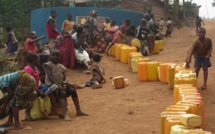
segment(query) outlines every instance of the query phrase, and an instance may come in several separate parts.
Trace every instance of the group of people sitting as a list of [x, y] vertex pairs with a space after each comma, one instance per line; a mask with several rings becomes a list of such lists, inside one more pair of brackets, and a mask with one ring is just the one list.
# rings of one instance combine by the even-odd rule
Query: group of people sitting
[[[68, 19], [63, 22], [61, 34], [57, 31], [55, 19], [57, 15], [57, 11], [53, 10], [46, 23], [46, 30], [49, 42], [47, 45], [40, 45], [38, 41], [45, 38], [45, 36], [38, 37], [35, 31], [30, 32], [26, 41], [26, 49], [27, 53], [26, 58], [28, 64], [20, 71], [0, 76], [0, 90], [4, 96], [0, 98], [0, 118], [9, 117], [7, 122], [0, 124], [0, 128], [4, 128], [17, 129], [21, 128], [18, 114], [20, 109], [26, 109], [25, 116], [25, 120], [33, 120], [30, 113], [32, 107], [36, 96], [42, 98], [48, 96], [51, 102], [52, 114], [55, 114], [66, 120], [71, 120], [68, 113], [67, 104], [67, 97], [71, 96], [77, 112], [77, 116], [88, 115], [81, 110], [77, 93], [75, 88], [82, 88], [86, 86], [90, 86], [94, 89], [103, 87], [101, 83], [106, 81], [104, 77], [105, 72], [104, 69], [100, 63], [102, 57], [101, 53], [108, 53], [109, 49], [116, 43], [120, 43], [130, 45], [132, 45], [131, 40], [135, 38], [139, 39], [141, 43], [140, 46], [136, 46], [139, 51], [144, 55], [150, 55], [154, 47], [155, 37], [158, 28], [153, 21], [151, 14], [146, 13], [137, 28], [131, 24], [131, 20], [127, 19], [121, 23], [120, 27], [116, 26], [116, 22], [108, 19], [103, 24], [102, 31], [98, 30], [97, 13], [95, 10], [91, 11], [89, 17], [84, 24], [76, 25], [72, 20], [72, 14], [67, 15]], [[74, 68], [77, 63], [82, 63], [86, 68], [84, 73], [92, 75], [92, 78], [82, 85], [71, 84], [66, 77], [66, 68], [69, 67]], [[45, 76], [43, 80], [40, 76]], [[59, 104], [60, 106], [62, 110], [59, 110]], [[92, 59], [92, 64], [90, 59]]]

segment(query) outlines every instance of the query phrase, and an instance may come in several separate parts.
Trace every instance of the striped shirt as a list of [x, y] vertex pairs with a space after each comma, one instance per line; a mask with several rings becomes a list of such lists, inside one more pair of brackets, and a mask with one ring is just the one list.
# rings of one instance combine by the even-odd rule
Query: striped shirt
[[19, 75], [19, 72], [16, 72], [8, 74], [1, 76], [0, 77], [0, 89], [2, 89], [6, 87], [8, 87], [12, 89], [16, 88], [17, 85], [16, 82]]

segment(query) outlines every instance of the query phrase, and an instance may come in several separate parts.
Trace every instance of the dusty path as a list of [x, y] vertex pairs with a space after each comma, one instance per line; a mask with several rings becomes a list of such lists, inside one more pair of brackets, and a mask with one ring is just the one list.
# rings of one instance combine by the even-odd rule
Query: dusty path
[[[70, 98], [69, 99], [69, 113], [72, 117], [72, 121], [68, 122], [57, 119], [36, 121], [34, 122], [22, 122], [22, 126], [29, 126], [33, 128], [30, 130], [24, 130], [12, 131], [9, 133], [35, 134], [39, 133], [42, 134], [46, 133], [59, 134], [57, 133], [66, 134], [148, 134], [153, 133], [160, 134], [160, 113], [164, 110], [166, 106], [173, 104], [173, 91], [168, 89], [167, 85], [159, 82], [139, 82], [137, 78], [137, 74], [130, 71], [127, 64], [124, 64], [117, 61], [112, 57], [104, 57], [102, 61], [106, 70], [107, 83], [105, 84], [103, 89], [95, 90], [88, 88], [78, 90], [81, 106], [84, 112], [86, 112], [91, 115], [87, 117], [76, 117], [74, 106]], [[192, 42], [195, 37], [195, 27], [186, 27], [179, 30], [176, 28], [171, 38], [164, 38], [165, 42], [164, 51], [158, 55], [154, 55], [148, 58], [154, 61], [169, 62], [184, 62], [186, 53]], [[205, 104], [206, 122], [206, 130], [213, 132], [215, 132], [215, 98], [214, 100], [215, 93], [214, 89], [215, 85], [214, 81], [215, 77], [215, 66], [213, 65], [209, 70], [208, 90], [202, 92]], [[109, 77], [118, 76], [119, 75], [129, 78], [132, 84], [124, 89], [117, 90], [112, 87]], [[82, 83], [89, 79], [89, 75], [82, 74], [82, 70], [69, 70], [67, 74], [71, 82], [77, 82]], [[215, 46], [215, 20], [205, 20], [207, 35], [212, 38]], [[201, 86], [203, 80], [201, 72], [198, 82], [198, 86]], [[214, 51], [211, 59], [212, 63], [215, 63], [215, 58]], [[21, 118], [23, 118], [23, 110], [21, 113]], [[193, 70], [193, 64], [191, 64], [192, 68]]]

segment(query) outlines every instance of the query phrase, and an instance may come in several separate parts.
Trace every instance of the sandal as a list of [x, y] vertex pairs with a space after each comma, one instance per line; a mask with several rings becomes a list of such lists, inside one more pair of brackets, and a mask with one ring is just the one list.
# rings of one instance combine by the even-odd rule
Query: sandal
[[0, 123], [0, 128], [5, 128], [13, 126], [14, 125], [10, 125], [6, 122], [5, 122], [1, 124]]

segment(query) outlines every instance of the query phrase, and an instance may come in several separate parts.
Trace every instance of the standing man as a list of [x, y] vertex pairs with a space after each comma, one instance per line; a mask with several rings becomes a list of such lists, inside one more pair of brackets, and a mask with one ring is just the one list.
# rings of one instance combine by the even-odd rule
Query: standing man
[[61, 34], [57, 31], [56, 23], [55, 19], [57, 15], [57, 12], [54, 10], [52, 10], [51, 13], [51, 15], [48, 19], [46, 23], [46, 30], [48, 37], [48, 39], [49, 47], [52, 48], [54, 43], [55, 38]]
[[193, 42], [193, 44], [189, 50], [187, 54], [186, 61], [186, 68], [190, 68], [189, 64], [191, 61], [191, 56], [193, 55], [195, 60], [194, 63], [194, 65], [197, 78], [199, 73], [201, 67], [203, 67], [204, 75], [204, 83], [202, 87], [200, 88], [203, 90], [207, 89], [207, 85], [208, 71], [208, 67], [212, 66], [211, 65], [210, 58], [212, 51], [212, 42], [210, 38], [209, 37], [205, 37], [206, 33], [206, 30], [204, 28], [200, 27], [198, 30], [198, 36]]

